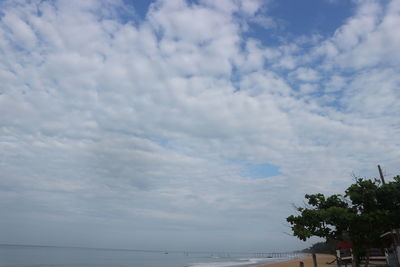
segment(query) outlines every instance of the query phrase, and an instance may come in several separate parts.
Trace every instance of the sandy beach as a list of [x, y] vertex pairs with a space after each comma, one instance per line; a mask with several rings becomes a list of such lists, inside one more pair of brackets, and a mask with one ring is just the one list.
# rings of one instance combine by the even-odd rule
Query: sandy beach
[[[313, 267], [313, 263], [311, 255], [310, 257], [302, 258], [285, 262], [276, 263], [260, 266], [261, 267], [299, 267], [299, 262], [303, 262], [304, 263], [304, 267]], [[335, 267], [337, 263], [328, 264], [326, 263], [335, 260], [335, 256], [326, 254], [317, 254], [317, 263], [318, 267]]]

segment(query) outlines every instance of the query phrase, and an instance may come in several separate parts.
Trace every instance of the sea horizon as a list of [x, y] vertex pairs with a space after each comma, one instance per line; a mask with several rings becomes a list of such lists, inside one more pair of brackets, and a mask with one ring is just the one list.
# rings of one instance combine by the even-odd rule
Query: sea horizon
[[107, 247], [94, 247], [88, 246], [60, 245], [38, 244], [20, 243], [22, 244], [14, 243], [0, 243], [0, 246], [19, 246], [44, 247], [67, 248], [87, 249], [104, 250], [119, 250], [124, 251], [124, 250], [128, 251], [149, 252], [161, 252], [182, 253], [186, 252], [197, 253], [229, 253], [233, 254], [237, 253], [241, 254], [244, 253], [250, 253], [248, 254], [254, 253], [277, 254], [299, 253], [303, 253], [300, 251], [280, 251], [276, 252], [276, 251], [263, 252], [259, 250], [255, 251], [237, 251], [233, 250], [229, 251], [225, 250], [208, 250], [210, 251], [202, 250], [194, 250], [190, 249], [186, 250], [182, 249], [151, 249], [129, 248]]
[[102, 266], [117, 267], [129, 266], [152, 267], [210, 267], [217, 266], [221, 267], [236, 266], [255, 266], [263, 264], [285, 261], [307, 255], [303, 253], [293, 252], [245, 252], [197, 251], [184, 250], [180, 251], [174, 250], [158, 250], [115, 248], [106, 248], [63, 246], [40, 245], [24, 244], [0, 244], [0, 266], [25, 267], [42, 266], [51, 267], [55, 266], [72, 267], [82, 267], [87, 266], [98, 267]]

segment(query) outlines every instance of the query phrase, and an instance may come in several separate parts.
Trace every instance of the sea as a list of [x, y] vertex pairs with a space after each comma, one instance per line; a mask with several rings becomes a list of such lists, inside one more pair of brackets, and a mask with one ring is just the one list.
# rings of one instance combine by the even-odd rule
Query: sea
[[68, 247], [41, 246], [25, 245], [0, 245], [0, 267], [236, 267], [240, 266], [244, 267], [257, 266], [272, 263], [286, 261], [296, 258], [302, 257], [306, 254], [296, 253], [238, 253], [216, 252], [165, 251], [134, 250], [122, 249], [111, 249]]

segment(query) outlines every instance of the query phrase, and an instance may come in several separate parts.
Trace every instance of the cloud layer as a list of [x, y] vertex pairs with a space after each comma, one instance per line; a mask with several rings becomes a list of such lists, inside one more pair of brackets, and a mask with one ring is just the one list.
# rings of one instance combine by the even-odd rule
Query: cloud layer
[[[0, 128], [1, 170], [0, 179], [1, 243], [29, 243], [162, 249], [171, 246], [177, 249], [287, 250], [300, 248], [302, 244], [282, 232], [290, 232], [283, 219], [294, 211], [290, 203], [299, 203], [306, 192], [338, 193], [352, 182], [351, 174], [376, 177], [376, 164], [381, 163], [391, 176], [399, 173], [400, 137], [400, 62], [400, 1], [356, 1], [355, 13], [344, 22], [332, 36], [302, 36], [271, 45], [247, 34], [255, 24], [268, 22], [264, 35], [281, 22], [265, 7], [271, 2], [255, 1], [200, 1], [196, 3], [181, 1], [158, 1], [151, 4], [143, 20], [132, 7], [120, 1], [61, 1], [2, 2], [0, 28]], [[279, 174], [252, 177], [246, 170], [257, 163], [279, 167]]]

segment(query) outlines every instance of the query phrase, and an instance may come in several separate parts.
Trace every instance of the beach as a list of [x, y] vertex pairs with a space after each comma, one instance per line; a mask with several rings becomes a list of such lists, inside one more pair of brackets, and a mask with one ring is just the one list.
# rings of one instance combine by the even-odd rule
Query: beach
[[[299, 263], [302, 262], [304, 263], [304, 267], [313, 267], [313, 263], [312, 258], [310, 255], [309, 257], [301, 258], [284, 262], [282, 262], [270, 264], [259, 266], [260, 267], [299, 267]], [[335, 256], [327, 254], [317, 254], [317, 263], [318, 267], [332, 267], [337, 266], [335, 262], [331, 264], [327, 264], [328, 262], [332, 262], [335, 258]]]

